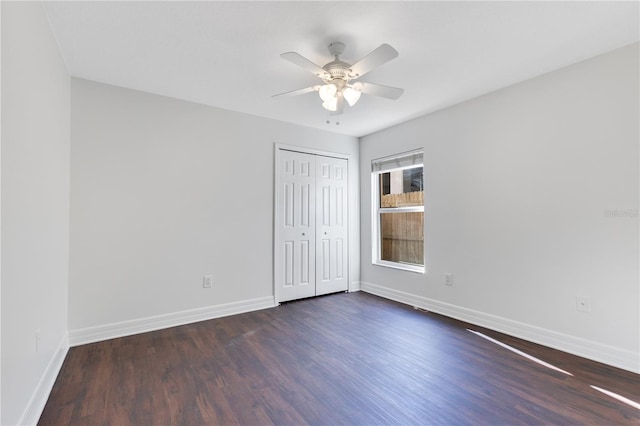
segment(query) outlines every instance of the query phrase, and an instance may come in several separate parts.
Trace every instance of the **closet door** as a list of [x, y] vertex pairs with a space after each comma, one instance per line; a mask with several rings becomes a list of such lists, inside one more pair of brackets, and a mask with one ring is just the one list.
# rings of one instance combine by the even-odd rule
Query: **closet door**
[[316, 220], [316, 185], [315, 156], [291, 151], [280, 150], [278, 158], [276, 177], [276, 189], [278, 193], [276, 209], [276, 227], [275, 232], [279, 233], [275, 255], [275, 272], [277, 291], [279, 301], [285, 301], [314, 296], [316, 292], [316, 252]]
[[348, 290], [347, 272], [348, 264], [347, 199], [347, 160], [329, 157], [317, 156], [316, 161], [316, 295]]

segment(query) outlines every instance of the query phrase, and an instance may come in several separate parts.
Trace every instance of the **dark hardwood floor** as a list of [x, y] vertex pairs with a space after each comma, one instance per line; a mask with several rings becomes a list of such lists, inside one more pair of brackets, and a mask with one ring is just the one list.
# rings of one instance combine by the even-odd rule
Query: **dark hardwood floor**
[[[640, 376], [534, 344], [363, 293], [342, 293], [284, 304], [280, 307], [71, 348], [39, 422], [43, 425], [166, 425], [236, 424], [251, 425], [283, 424], [359, 425], [388, 424], [476, 424], [482, 425], [557, 424], [609, 425], [640, 424], [640, 411], [591, 388], [592, 384], [640, 402]], [[467, 331], [468, 327], [570, 372], [573, 376], [549, 369]]]

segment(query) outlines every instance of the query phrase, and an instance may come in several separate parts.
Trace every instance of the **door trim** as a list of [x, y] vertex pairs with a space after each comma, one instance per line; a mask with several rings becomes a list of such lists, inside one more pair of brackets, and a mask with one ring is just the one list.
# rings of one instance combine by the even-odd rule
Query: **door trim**
[[297, 152], [305, 154], [317, 155], [322, 156], [343, 159], [350, 160], [351, 155], [347, 154], [319, 150], [308, 148], [290, 145], [275, 143], [275, 152], [277, 156], [279, 150], [283, 150]]
[[280, 290], [276, 280], [277, 269], [277, 265], [280, 260], [278, 253], [281, 239], [277, 226], [281, 220], [280, 214], [278, 210], [279, 203], [281, 202], [278, 189], [278, 167], [281, 151], [290, 151], [320, 156], [343, 159], [347, 160], [347, 264], [347, 291], [351, 291], [351, 276], [350, 272], [351, 262], [351, 240], [350, 236], [351, 228], [350, 224], [351, 220], [351, 191], [350, 193], [351, 174], [349, 165], [351, 161], [351, 155], [291, 145], [274, 143], [273, 176], [274, 203], [273, 204], [273, 221], [272, 225], [273, 235], [272, 266], [272, 285], [275, 305], [280, 305]]

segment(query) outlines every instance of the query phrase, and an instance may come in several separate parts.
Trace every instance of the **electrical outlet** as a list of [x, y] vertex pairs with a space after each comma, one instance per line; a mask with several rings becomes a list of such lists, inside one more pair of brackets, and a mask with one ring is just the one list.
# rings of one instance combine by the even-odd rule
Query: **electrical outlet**
[[203, 288], [211, 288], [213, 283], [213, 276], [211, 275], [205, 275], [203, 278]]
[[590, 298], [581, 296], [577, 296], [576, 299], [576, 307], [577, 311], [586, 312], [590, 312], [591, 310], [591, 302]]
[[39, 351], [40, 343], [40, 329], [36, 329], [35, 334], [35, 351], [37, 352]]
[[453, 284], [453, 278], [451, 273], [445, 273], [444, 276], [444, 281], [445, 285], [452, 286]]

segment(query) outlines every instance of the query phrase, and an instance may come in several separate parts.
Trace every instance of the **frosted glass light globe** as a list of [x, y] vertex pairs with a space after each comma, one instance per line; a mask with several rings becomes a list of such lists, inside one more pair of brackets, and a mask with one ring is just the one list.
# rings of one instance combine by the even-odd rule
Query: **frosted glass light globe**
[[322, 106], [329, 111], [335, 112], [337, 109], [337, 101], [338, 101], [337, 97], [333, 97], [328, 100], [324, 102], [323, 102]]
[[361, 92], [350, 87], [347, 87], [343, 92], [344, 99], [346, 100], [350, 107], [356, 104], [359, 99], [361, 95]]
[[322, 86], [321, 86], [319, 90], [319, 95], [322, 100], [326, 102], [330, 100], [336, 96], [337, 90], [336, 86], [333, 84], [326, 84]]

